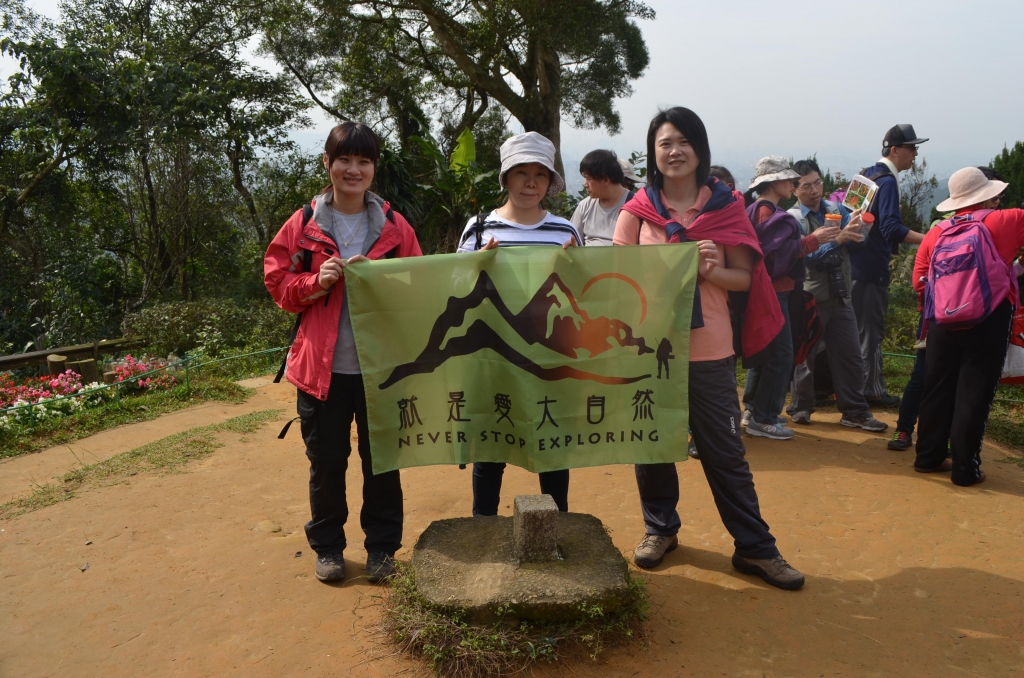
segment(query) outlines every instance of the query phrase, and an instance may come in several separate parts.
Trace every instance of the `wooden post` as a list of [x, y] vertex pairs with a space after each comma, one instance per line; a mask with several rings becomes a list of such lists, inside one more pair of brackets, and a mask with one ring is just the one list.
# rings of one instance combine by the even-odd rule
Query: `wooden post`
[[93, 344], [93, 359], [98, 363], [100, 359], [99, 346], [99, 341], [96, 339], [94, 339]]
[[72, 370], [82, 376], [84, 385], [99, 381], [100, 377], [96, 361], [92, 359], [85, 360], [66, 363], [67, 368]]
[[67, 369], [66, 366], [67, 357], [62, 355], [54, 354], [47, 355], [47, 362], [48, 370], [50, 375], [57, 375], [62, 373]]

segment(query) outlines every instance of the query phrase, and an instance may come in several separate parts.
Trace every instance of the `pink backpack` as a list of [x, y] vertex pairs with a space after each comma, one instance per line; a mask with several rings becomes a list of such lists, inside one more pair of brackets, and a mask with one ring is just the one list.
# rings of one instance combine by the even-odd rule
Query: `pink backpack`
[[981, 222], [993, 210], [978, 210], [970, 213], [953, 217], [936, 225], [941, 231], [935, 243], [929, 267], [925, 298], [925, 314], [947, 329], [956, 330], [971, 328], [983, 321], [1005, 299], [1016, 282], [1009, 265], [1000, 257], [988, 228]]

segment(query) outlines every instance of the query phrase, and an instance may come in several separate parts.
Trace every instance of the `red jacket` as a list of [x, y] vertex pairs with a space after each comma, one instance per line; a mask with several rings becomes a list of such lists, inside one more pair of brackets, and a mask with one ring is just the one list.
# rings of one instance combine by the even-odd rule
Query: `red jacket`
[[[982, 222], [989, 231], [998, 252], [1007, 263], [1012, 265], [1014, 259], [1018, 257], [1018, 252], [1024, 245], [1024, 210], [1013, 208], [993, 211], [982, 219]], [[913, 285], [919, 296], [923, 294], [927, 277], [935, 242], [942, 230], [936, 226], [929, 229], [917, 251], [913, 273]], [[955, 211], [957, 216], [979, 210], [980, 206], [972, 206]], [[1016, 305], [1017, 299], [1012, 287], [1010, 293], [1011, 302]]]
[[[344, 290], [344, 277], [327, 292], [318, 283], [319, 267], [337, 252], [337, 244], [317, 225], [315, 217], [303, 225], [303, 210], [299, 209], [283, 226], [269, 246], [264, 259], [264, 284], [279, 307], [292, 313], [302, 313], [301, 323], [287, 359], [287, 377], [296, 387], [321, 400], [327, 400], [334, 352], [339, 329]], [[413, 229], [401, 215], [392, 211], [389, 219], [385, 219], [381, 233], [365, 255], [370, 259], [421, 256], [422, 252]], [[389, 204], [370, 194], [367, 201], [367, 209], [380, 209], [384, 215], [388, 213]], [[312, 251], [311, 271], [303, 272], [304, 249]]]

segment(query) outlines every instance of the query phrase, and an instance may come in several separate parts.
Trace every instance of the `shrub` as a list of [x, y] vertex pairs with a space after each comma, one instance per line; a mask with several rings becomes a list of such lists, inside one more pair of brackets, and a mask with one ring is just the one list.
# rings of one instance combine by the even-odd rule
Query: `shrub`
[[145, 336], [149, 352], [161, 355], [171, 353], [182, 354], [200, 348], [204, 354], [215, 357], [228, 348], [246, 348], [254, 351], [286, 345], [295, 316], [278, 308], [270, 299], [245, 302], [243, 306], [231, 300], [221, 299], [207, 299], [202, 301], [158, 303], [125, 317], [123, 328], [124, 336]]

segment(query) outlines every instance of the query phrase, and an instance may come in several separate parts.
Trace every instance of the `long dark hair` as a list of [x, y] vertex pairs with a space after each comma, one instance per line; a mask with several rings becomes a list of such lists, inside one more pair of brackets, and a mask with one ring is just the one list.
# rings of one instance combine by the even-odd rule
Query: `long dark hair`
[[[343, 155], [350, 155], [368, 158], [373, 163], [375, 174], [381, 155], [381, 143], [379, 138], [371, 128], [362, 123], [348, 121], [335, 126], [330, 132], [325, 143], [324, 152], [327, 157], [328, 176], [335, 159]], [[333, 187], [331, 183], [324, 189], [325, 193]]]
[[648, 184], [660, 190], [664, 184], [664, 176], [657, 166], [655, 151], [656, 132], [666, 122], [672, 124], [687, 140], [697, 155], [699, 162], [695, 175], [698, 186], [703, 186], [710, 176], [711, 164], [711, 155], [706, 128], [698, 115], [686, 107], [674, 107], [659, 112], [651, 121], [647, 136]]

